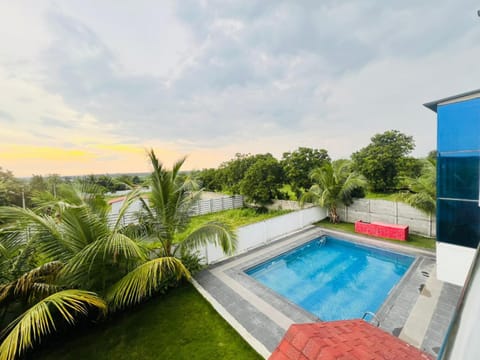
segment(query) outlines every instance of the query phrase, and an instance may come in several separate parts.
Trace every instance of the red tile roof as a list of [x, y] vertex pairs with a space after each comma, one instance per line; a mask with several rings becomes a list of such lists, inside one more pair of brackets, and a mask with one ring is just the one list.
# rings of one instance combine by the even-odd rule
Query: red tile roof
[[363, 360], [433, 360], [433, 357], [408, 344], [388, 333], [362, 320], [343, 320], [338, 321], [291, 325], [280, 344], [270, 356], [269, 360]]
[[108, 204], [110, 205], [117, 202], [124, 201], [126, 198], [126, 196], [121, 196], [123, 197], [119, 197], [108, 200]]

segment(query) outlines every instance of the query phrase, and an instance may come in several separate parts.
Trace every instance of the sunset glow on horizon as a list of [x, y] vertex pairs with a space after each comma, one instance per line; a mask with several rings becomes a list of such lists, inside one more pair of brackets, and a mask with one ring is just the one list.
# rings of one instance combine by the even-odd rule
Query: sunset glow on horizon
[[93, 0], [61, 2], [41, 0], [33, 2], [0, 2], [2, 48], [0, 54], [0, 166], [19, 177], [50, 174], [75, 175], [149, 172], [147, 151], [152, 148], [167, 167], [183, 156], [188, 156], [184, 170], [215, 167], [241, 153], [271, 153], [280, 159], [283, 153], [300, 147], [325, 148], [333, 159], [346, 158], [369, 143], [373, 135], [393, 128], [413, 137], [417, 146], [412, 156], [422, 157], [435, 148], [436, 116], [421, 105], [427, 101], [478, 88], [480, 48], [480, 30], [473, 0], [463, 6], [452, 0], [428, 7], [428, 17], [423, 3], [382, 2], [365, 5], [353, 0], [341, 2], [241, 2], [216, 3], [195, 0], [184, 2], [166, 1], [156, 6], [149, 1], [119, 3], [111, 0], [97, 2]]

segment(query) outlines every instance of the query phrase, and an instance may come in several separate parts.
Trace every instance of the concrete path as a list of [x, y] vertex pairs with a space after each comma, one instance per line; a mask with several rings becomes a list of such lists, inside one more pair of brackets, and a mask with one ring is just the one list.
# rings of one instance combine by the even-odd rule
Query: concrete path
[[443, 282], [436, 279], [436, 272], [434, 268], [427, 281], [422, 288], [419, 296], [399, 336], [399, 338], [420, 349], [426, 333], [439, 299], [443, 285]]

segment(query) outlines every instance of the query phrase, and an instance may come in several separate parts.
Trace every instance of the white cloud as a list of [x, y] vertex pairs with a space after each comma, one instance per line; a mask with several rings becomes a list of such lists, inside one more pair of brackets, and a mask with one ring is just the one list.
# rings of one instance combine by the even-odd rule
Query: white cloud
[[277, 155], [300, 146], [327, 148], [333, 157], [346, 157], [368, 143], [371, 136], [389, 129], [398, 129], [415, 137], [419, 157], [435, 147], [435, 116], [421, 106], [422, 102], [477, 88], [479, 75], [480, 30], [474, 1], [433, 1], [304, 1], [190, 1], [154, 3], [150, 1], [119, 3], [115, 1], [89, 2], [50, 2], [0, 4], [2, 43], [0, 54], [0, 123], [3, 140], [40, 144], [80, 147], [102, 142], [136, 144], [141, 147], [160, 146], [168, 155], [190, 153], [192, 166], [199, 167], [228, 159], [238, 152], [271, 152]]

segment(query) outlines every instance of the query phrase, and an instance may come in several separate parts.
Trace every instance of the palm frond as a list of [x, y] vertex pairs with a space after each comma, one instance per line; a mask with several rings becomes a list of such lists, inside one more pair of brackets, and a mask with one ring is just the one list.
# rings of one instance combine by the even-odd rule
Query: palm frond
[[83, 266], [88, 268], [83, 270], [89, 272], [95, 269], [94, 265], [97, 260], [100, 264], [100, 267], [107, 260], [114, 263], [121, 257], [128, 260], [146, 260], [146, 251], [140, 244], [133, 239], [123, 234], [116, 232], [118, 233], [112, 233], [107, 237], [98, 239], [77, 253], [67, 264], [61, 274], [68, 277], [75, 276], [75, 273], [78, 273]]
[[[33, 292], [39, 291], [38, 295], [43, 296], [53, 289], [51, 286], [46, 286], [52, 283], [64, 265], [64, 264], [58, 261], [51, 261], [31, 270], [20, 277], [15, 283], [15, 290], [14, 288], [15, 295], [26, 296], [31, 296], [32, 291]], [[46, 285], [41, 287], [41, 284]]]
[[55, 224], [50, 217], [39, 215], [33, 211], [29, 209], [24, 209], [20, 207], [12, 206], [0, 206], [0, 218], [6, 222], [10, 224], [11, 227], [20, 230], [26, 230], [29, 225], [35, 225], [48, 232], [57, 238], [60, 238], [61, 236]]
[[179, 250], [183, 252], [187, 250], [192, 250], [208, 244], [212, 244], [221, 247], [224, 253], [231, 256], [235, 251], [237, 246], [237, 240], [235, 232], [233, 231], [231, 227], [224, 223], [213, 221], [214, 222], [209, 222], [192, 231], [189, 235], [178, 244], [176, 251]]
[[71, 325], [75, 323], [78, 315], [87, 315], [89, 308], [94, 307], [104, 312], [106, 311], [106, 303], [94, 293], [81, 290], [65, 290], [56, 293], [44, 299], [33, 306], [11, 323], [8, 327], [4, 329], [0, 335], [3, 340], [0, 346], [0, 360], [13, 360], [40, 341], [44, 337], [56, 329], [58, 320], [54, 320], [57, 314], [61, 315], [61, 320]]
[[108, 302], [114, 310], [123, 308], [130, 305], [136, 304], [146, 297], [152, 295], [159, 287], [164, 280], [173, 276], [177, 279], [183, 277], [190, 278], [190, 273], [179, 259], [172, 257], [163, 257], [151, 260], [137, 267], [112, 286], [108, 292], [106, 297]]
[[138, 188], [129, 193], [123, 202], [121, 207], [118, 213], [117, 218], [112, 229], [112, 231], [116, 232], [121, 224], [122, 219], [125, 214], [131, 206], [139, 197], [141, 190], [142, 189]]

